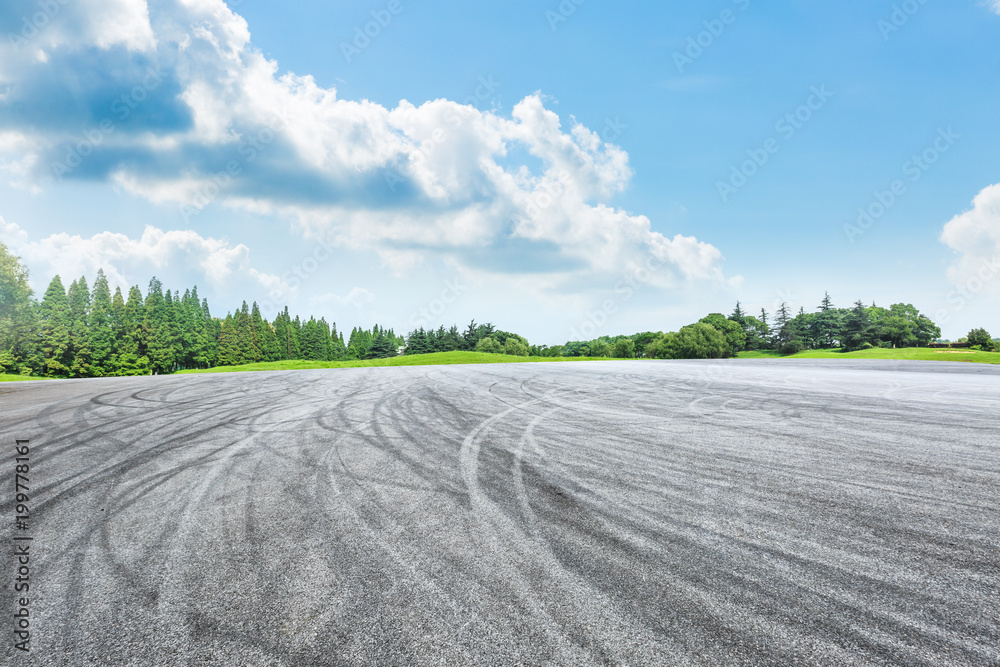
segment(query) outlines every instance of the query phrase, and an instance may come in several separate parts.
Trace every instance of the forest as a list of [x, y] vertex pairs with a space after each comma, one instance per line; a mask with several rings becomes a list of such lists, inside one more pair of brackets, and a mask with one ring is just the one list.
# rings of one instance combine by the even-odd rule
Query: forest
[[[897, 303], [885, 308], [856, 302], [851, 308], [837, 308], [826, 294], [814, 313], [801, 309], [794, 315], [785, 303], [771, 316], [763, 308], [757, 316], [746, 313], [739, 302], [729, 316], [715, 312], [674, 332], [645, 332], [551, 346], [530, 344], [523, 336], [473, 321], [461, 330], [456, 325], [429, 330], [419, 328], [401, 337], [388, 327], [353, 328], [348, 337], [325, 319], [292, 317], [286, 308], [270, 322], [262, 316], [256, 303], [246, 304], [222, 317], [213, 316], [207, 303], [194, 286], [181, 292], [168, 290], [153, 276], [144, 294], [138, 285], [112, 292], [103, 270], [99, 270], [91, 286], [84, 275], [65, 286], [59, 275], [53, 277], [40, 301], [34, 298], [24, 265], [0, 242], [0, 373], [59, 378], [71, 378], [174, 373], [179, 370], [286, 360], [329, 361], [378, 358], [463, 350], [515, 356], [676, 359], [733, 357], [747, 351], [776, 350], [785, 356], [809, 349], [865, 350], [875, 347], [923, 347], [940, 338], [940, 328], [910, 304]], [[967, 340], [974, 349], [993, 350], [998, 346], [984, 329], [974, 329]]]

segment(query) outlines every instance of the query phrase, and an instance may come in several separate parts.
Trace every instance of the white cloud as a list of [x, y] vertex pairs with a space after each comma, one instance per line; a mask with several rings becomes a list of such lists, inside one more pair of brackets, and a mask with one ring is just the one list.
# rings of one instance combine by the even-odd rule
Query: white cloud
[[971, 209], [956, 216], [945, 225], [940, 239], [959, 254], [958, 260], [948, 269], [948, 278], [957, 285], [970, 287], [977, 292], [981, 290], [1000, 294], [1000, 183], [983, 189], [975, 198]]
[[[667, 237], [653, 230], [650, 219], [607, 205], [608, 199], [626, 188], [632, 175], [626, 152], [571, 119], [567, 128], [537, 92], [517, 103], [509, 116], [442, 99], [416, 105], [404, 100], [392, 109], [371, 102], [338, 99], [336, 89], [319, 87], [312, 77], [285, 73], [252, 46], [248, 25], [221, 0], [175, 0], [158, 4], [152, 15], [142, 0], [119, 0], [101, 5], [102, 17], [113, 7], [116, 19], [78, 32], [73, 43], [57, 27], [78, 15], [68, 11], [37, 46], [47, 48], [47, 63], [33, 59], [30, 67], [0, 67], [0, 83], [12, 82], [15, 97], [56, 70], [84, 85], [95, 80], [88, 68], [104, 67], [107, 73], [126, 72], [113, 88], [129, 90], [151, 57], [161, 78], [130, 102], [127, 113], [109, 116], [113, 129], [87, 149], [72, 177], [102, 178], [155, 203], [197, 211], [214, 204], [293, 220], [307, 235], [354, 248], [374, 249], [391, 269], [404, 274], [433, 254], [472, 273], [532, 276], [531, 284], [567, 292], [575, 285], [613, 280], [652, 258], [667, 265], [653, 280], [661, 288], [693, 280], [725, 287], [720, 250], [686, 235]], [[51, 181], [50, 165], [80, 148], [79, 117], [37, 128], [27, 123], [0, 135], [0, 165], [22, 182], [34, 177], [33, 186]], [[106, 49], [116, 46], [142, 53], [129, 68], [98, 59], [75, 64], [65, 55], [84, 46]], [[91, 107], [109, 103], [95, 83]], [[6, 150], [3, 136], [19, 137], [19, 151]], [[45, 105], [36, 96], [10, 102]], [[61, 92], [66, 83], [54, 78], [49, 89]], [[96, 0], [76, 0], [96, 12]], [[238, 260], [229, 254], [222, 267]]]
[[347, 305], [349, 305], [359, 309], [375, 301], [375, 294], [369, 290], [364, 288], [355, 286], [346, 295], [342, 296], [334, 293], [330, 293], [310, 298], [309, 303], [311, 307], [323, 309], [338, 308]]
[[141, 288], [151, 276], [169, 269], [183, 267], [192, 274], [204, 276], [209, 285], [217, 288], [234, 284], [258, 284], [268, 291], [279, 289], [286, 293], [295, 292], [276, 276], [261, 272], [251, 266], [249, 248], [242, 244], [232, 245], [224, 240], [204, 237], [191, 230], [164, 231], [148, 225], [136, 240], [120, 233], [104, 232], [88, 238], [64, 233], [56, 234], [34, 241], [16, 224], [6, 222], [0, 217], [0, 238], [31, 268], [32, 288], [41, 295], [52, 276], [58, 274], [67, 282], [82, 275], [91, 280], [102, 267], [112, 287], [119, 286], [125, 293], [131, 285], [139, 283]]

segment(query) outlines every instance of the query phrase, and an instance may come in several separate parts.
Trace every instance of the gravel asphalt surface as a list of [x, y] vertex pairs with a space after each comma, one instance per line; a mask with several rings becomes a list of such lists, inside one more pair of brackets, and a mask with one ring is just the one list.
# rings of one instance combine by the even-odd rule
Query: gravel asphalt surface
[[[324, 370], [11, 383], [0, 385], [0, 538], [8, 555], [17, 535], [32, 535], [30, 570], [31, 653], [13, 649], [16, 558], [0, 559], [3, 663], [97, 665], [511, 665], [515, 664], [742, 665], [1000, 665], [1000, 367], [950, 363], [755, 360], [730, 362], [594, 362]], [[30, 530], [14, 529], [14, 439], [30, 439]]]

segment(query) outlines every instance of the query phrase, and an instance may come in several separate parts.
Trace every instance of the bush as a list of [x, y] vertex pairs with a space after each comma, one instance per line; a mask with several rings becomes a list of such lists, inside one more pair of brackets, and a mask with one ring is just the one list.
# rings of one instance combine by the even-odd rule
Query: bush
[[729, 346], [723, 334], [710, 325], [701, 323], [682, 327], [671, 341], [672, 354], [674, 359], [714, 359], [724, 357], [729, 350]]
[[612, 350], [609, 344], [601, 340], [597, 340], [590, 345], [589, 354], [590, 357], [612, 357]]
[[522, 342], [510, 336], [506, 341], [504, 345], [503, 352], [508, 355], [517, 356], [529, 356], [529, 351], [527, 346]]
[[656, 359], [670, 359], [670, 339], [677, 334], [670, 333], [668, 334], [661, 334], [647, 344], [644, 351], [646, 357]]
[[18, 370], [18, 364], [12, 353], [8, 351], [2, 351], [0, 354], [0, 373], [16, 373]]
[[503, 352], [503, 349], [497, 341], [491, 338], [487, 337], [480, 340], [475, 347], [475, 352], [482, 352], [494, 354], [499, 354]]
[[780, 354], [784, 356], [790, 356], [802, 352], [805, 347], [802, 341], [797, 339], [794, 339], [783, 343], [779, 349]]
[[871, 343], [867, 342], [866, 342], [859, 346], [858, 350], [864, 350], [873, 349], [874, 347]]
[[978, 328], [970, 331], [967, 338], [969, 344], [976, 349], [987, 351], [993, 351], [997, 349], [996, 344], [992, 339], [992, 337], [984, 328]]
[[621, 359], [630, 359], [635, 357], [635, 345], [632, 339], [628, 338], [622, 338], [615, 343], [613, 349], [613, 357]]

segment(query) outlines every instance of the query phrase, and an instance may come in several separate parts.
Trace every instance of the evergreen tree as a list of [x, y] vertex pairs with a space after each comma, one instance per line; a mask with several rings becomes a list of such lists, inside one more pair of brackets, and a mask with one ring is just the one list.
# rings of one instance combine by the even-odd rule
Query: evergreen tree
[[144, 310], [144, 324], [147, 334], [147, 352], [150, 368], [153, 374], [161, 374], [173, 372], [175, 364], [175, 353], [173, 343], [172, 328], [170, 319], [172, 312], [171, 304], [164, 295], [161, 282], [154, 276], [148, 286]]
[[211, 316], [207, 299], [202, 299], [200, 323], [200, 337], [202, 345], [199, 349], [199, 354], [196, 358], [201, 367], [207, 368], [215, 366], [218, 362], [219, 348], [219, 341], [221, 333], [221, 321]]
[[424, 329], [422, 327], [411, 332], [407, 337], [405, 355], [424, 354], [432, 351]]
[[238, 352], [239, 350], [238, 364], [247, 364], [259, 360], [259, 351], [256, 344], [256, 335], [253, 328], [253, 324], [247, 302], [243, 301], [240, 309], [234, 318]]
[[791, 317], [787, 303], [783, 302], [775, 315], [774, 336], [775, 345], [779, 347], [783, 344], [791, 340], [793, 332], [788, 327]]
[[58, 273], [49, 284], [38, 311], [41, 340], [39, 355], [41, 369], [47, 376], [61, 378], [70, 377], [72, 373], [72, 364], [70, 332], [72, 325], [69, 302], [66, 291]]
[[821, 303], [820, 308], [820, 312], [825, 312], [830, 311], [833, 307], [832, 301], [828, 292], [824, 292], [824, 297]]
[[228, 315], [221, 323], [218, 348], [218, 364], [221, 366], [233, 366], [243, 364], [236, 325], [234, 319], [231, 315]]
[[844, 345], [847, 350], [857, 350], [872, 345], [872, 322], [868, 311], [859, 299], [851, 310], [845, 319], [844, 334]]
[[[250, 313], [252, 337], [254, 342], [254, 362], [267, 361], [272, 361], [267, 338], [267, 334], [271, 332], [273, 340], [273, 332], [261, 315], [258, 305], [254, 300]], [[272, 343], [271, 347], [275, 347]]]
[[117, 374], [122, 375], [145, 375], [150, 373], [150, 363], [147, 354], [147, 331], [145, 323], [145, 308], [140, 288], [136, 285], [130, 288], [127, 301], [122, 312], [120, 335], [118, 345]]
[[[90, 314], [87, 327], [90, 340], [92, 371], [95, 376], [107, 376], [114, 375], [116, 371], [115, 356], [115, 336], [112, 299], [107, 279], [102, 269], [99, 269], [92, 289]], [[117, 300], [121, 301], [121, 294], [119, 289], [116, 293]]]
[[73, 377], [93, 377], [91, 339], [88, 324], [90, 305], [90, 295], [85, 276], [77, 280], [72, 282], [68, 291], [68, 296], [70, 320], [70, 341], [71, 369]]
[[346, 358], [347, 354], [347, 349], [342, 334], [337, 331], [336, 323], [334, 322], [331, 327], [331, 334], [329, 347], [331, 360], [338, 360]]
[[367, 358], [385, 358], [397, 356], [397, 348], [395, 344], [395, 337], [389, 335], [384, 331], [380, 331], [375, 337], [368, 351]]

